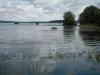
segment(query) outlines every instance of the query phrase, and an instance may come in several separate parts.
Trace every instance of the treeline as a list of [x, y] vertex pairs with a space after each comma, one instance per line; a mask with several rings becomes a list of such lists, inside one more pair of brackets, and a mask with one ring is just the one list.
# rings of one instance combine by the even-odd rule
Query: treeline
[[[91, 6], [86, 7], [83, 11], [79, 16], [79, 18], [77, 22], [79, 22], [81, 24], [96, 24], [100, 25], [100, 9], [95, 6], [91, 5]], [[75, 25], [76, 23], [75, 19], [75, 15], [70, 11], [64, 13], [64, 18], [63, 16], [64, 19], [63, 24], [66, 25]]]
[[63, 20], [51, 20], [53, 21], [49, 21], [49, 23], [63, 23]]

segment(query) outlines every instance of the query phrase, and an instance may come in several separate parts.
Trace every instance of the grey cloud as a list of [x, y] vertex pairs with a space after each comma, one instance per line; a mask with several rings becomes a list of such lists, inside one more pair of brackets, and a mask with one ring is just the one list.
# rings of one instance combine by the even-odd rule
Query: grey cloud
[[78, 1], [74, 0], [0, 0], [0, 20], [10, 20], [8, 19], [13, 20], [28, 21], [32, 20], [30, 21], [35, 20], [45, 20], [58, 19], [62, 19], [62, 16], [65, 11], [69, 11], [69, 10], [71, 11], [77, 16], [81, 13], [86, 6], [91, 5], [95, 5], [99, 7], [100, 7], [100, 0], [76, 0]]

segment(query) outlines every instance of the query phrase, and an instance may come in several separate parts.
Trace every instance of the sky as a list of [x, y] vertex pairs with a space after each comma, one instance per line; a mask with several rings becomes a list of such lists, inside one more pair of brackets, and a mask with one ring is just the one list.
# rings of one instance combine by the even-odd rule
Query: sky
[[43, 21], [56, 20], [63, 19], [63, 13], [68, 11], [72, 11], [75, 14], [76, 18], [77, 19], [78, 19], [78, 15], [84, 10], [84, 8], [90, 5], [94, 5], [98, 7], [100, 7], [100, 0], [0, 0], [0, 20], [13, 21]]

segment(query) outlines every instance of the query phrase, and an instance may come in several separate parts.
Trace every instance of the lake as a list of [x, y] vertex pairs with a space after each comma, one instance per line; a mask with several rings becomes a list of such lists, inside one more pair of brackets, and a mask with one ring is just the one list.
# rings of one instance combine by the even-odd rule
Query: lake
[[[24, 23], [16, 25], [17, 24], [9, 24], [11, 23], [2, 24], [1, 22], [0, 27], [0, 75], [100, 75], [100, 28], [98, 27], [91, 27], [90, 29], [87, 27], [83, 28], [79, 26], [72, 26], [74, 27], [66, 26], [62, 26], [62, 24], [51, 24], [47, 23], [38, 25], [33, 24], [35, 23], [27, 24], [29, 23], [24, 24]], [[59, 29], [55, 30], [51, 29], [51, 27], [56, 27]]]

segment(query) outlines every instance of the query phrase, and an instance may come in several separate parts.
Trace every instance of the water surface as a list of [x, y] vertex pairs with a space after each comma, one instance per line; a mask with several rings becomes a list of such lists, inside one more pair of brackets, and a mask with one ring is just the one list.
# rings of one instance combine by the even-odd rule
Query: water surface
[[[21, 24], [17, 25], [13, 24], [0, 24], [0, 75], [100, 75], [100, 32], [100, 28], [85, 29], [80, 28], [80, 26], [72, 26], [74, 27], [66, 26], [68, 27], [63, 26], [60, 24], [41, 24], [38, 26], [37, 26], [34, 24]], [[54, 26], [58, 28], [57, 30], [52, 30], [51, 27], [55, 27]]]

